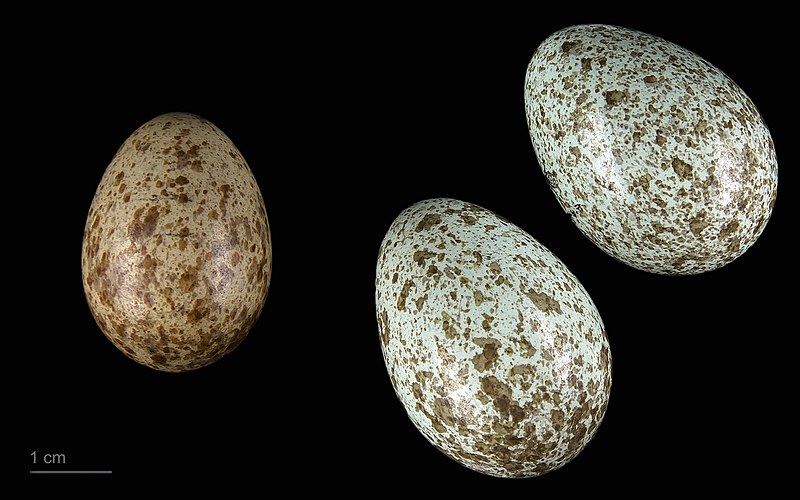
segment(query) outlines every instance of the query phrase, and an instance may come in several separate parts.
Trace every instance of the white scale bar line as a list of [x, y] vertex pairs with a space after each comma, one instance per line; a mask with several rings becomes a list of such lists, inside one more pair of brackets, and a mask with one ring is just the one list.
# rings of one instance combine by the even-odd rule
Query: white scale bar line
[[30, 474], [112, 474], [112, 470], [30, 470]]

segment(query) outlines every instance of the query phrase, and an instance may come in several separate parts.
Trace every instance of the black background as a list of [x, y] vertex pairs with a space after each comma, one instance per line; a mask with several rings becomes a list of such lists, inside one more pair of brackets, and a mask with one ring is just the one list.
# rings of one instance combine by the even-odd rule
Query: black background
[[[794, 419], [787, 406], [794, 392], [788, 339], [797, 333], [790, 316], [795, 298], [790, 238], [796, 207], [795, 105], [790, 98], [793, 37], [788, 14], [777, 12], [640, 11], [604, 7], [590, 11], [565, 3], [558, 6], [439, 12], [424, 10], [348, 11], [302, 7], [293, 12], [205, 11], [49, 12], [47, 20], [24, 18], [23, 40], [37, 40], [34, 50], [8, 46], [16, 86], [8, 105], [20, 112], [10, 149], [23, 151], [16, 161], [23, 180], [8, 190], [28, 201], [15, 207], [24, 246], [13, 248], [17, 286], [8, 316], [24, 315], [10, 331], [23, 345], [11, 354], [9, 383], [21, 432], [12, 432], [14, 467], [31, 487], [87, 482], [115, 487], [173, 485], [252, 484], [267, 489], [347, 491], [431, 487], [449, 493], [654, 491], [776, 486], [790, 466], [775, 454], [791, 446]], [[612, 350], [614, 375], [610, 407], [596, 437], [572, 463], [541, 478], [526, 480], [500, 480], [469, 471], [435, 450], [412, 425], [393, 392], [382, 360], [374, 311], [374, 273], [379, 244], [395, 216], [421, 198], [452, 196], [487, 207], [522, 227], [561, 258], [588, 290], [606, 323]], [[745, 255], [725, 268], [699, 276], [667, 277], [640, 272], [611, 259], [581, 235], [558, 206], [537, 165], [526, 127], [522, 93], [526, 64], [540, 41], [561, 27], [588, 22], [616, 24], [656, 34], [696, 52], [729, 74], [757, 104], [772, 132], [781, 167], [778, 201], [765, 233]], [[260, 320], [239, 349], [210, 367], [184, 374], [160, 373], [131, 362], [100, 333], [86, 304], [79, 274], [82, 229], [96, 186], [116, 150], [133, 130], [159, 113], [186, 110], [211, 120], [235, 142], [253, 170], [265, 199], [273, 236], [274, 268], [268, 299]], [[68, 468], [114, 469], [113, 477], [31, 477], [30, 452], [67, 454]]]

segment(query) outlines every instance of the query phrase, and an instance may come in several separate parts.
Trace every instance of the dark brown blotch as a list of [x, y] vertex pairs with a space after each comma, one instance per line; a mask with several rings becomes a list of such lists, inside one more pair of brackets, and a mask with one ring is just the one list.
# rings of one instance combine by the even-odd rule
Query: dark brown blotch
[[412, 281], [406, 281], [403, 286], [399, 295], [397, 303], [397, 309], [400, 311], [404, 311], [406, 308], [406, 301], [409, 294], [411, 288], [416, 286]]
[[672, 161], [671, 165], [673, 169], [681, 178], [685, 179], [689, 179], [691, 175], [693, 169], [692, 165], [689, 164], [679, 158], [675, 157]]
[[415, 229], [417, 233], [418, 232], [428, 230], [432, 227], [441, 223], [441, 216], [438, 214], [427, 214], [417, 225]]
[[147, 237], [151, 236], [154, 232], [156, 227], [159, 215], [159, 209], [155, 206], [151, 206], [148, 210], [143, 222], [142, 229], [142, 233], [143, 237]]
[[616, 106], [620, 104], [628, 98], [626, 92], [618, 90], [605, 91], [604, 96], [606, 101], [606, 105], [611, 107]]
[[562, 42], [561, 48], [562, 52], [567, 53], [569, 53], [574, 47], [578, 45], [578, 42], [574, 41], [567, 41], [563, 43]]
[[552, 297], [543, 292], [538, 292], [530, 288], [525, 294], [534, 304], [537, 308], [546, 313], [555, 312], [561, 315], [560, 303]]
[[734, 220], [722, 227], [719, 234], [719, 238], [722, 239], [726, 238], [730, 235], [734, 233], [738, 228], [739, 224], [738, 220]]
[[699, 237], [701, 233], [709, 224], [705, 218], [707, 214], [704, 210], [697, 215], [691, 219], [690, 219], [689, 223], [691, 232], [697, 237]]
[[488, 338], [474, 338], [473, 342], [483, 349], [482, 351], [474, 356], [471, 361], [473, 365], [478, 372], [482, 372], [493, 369], [498, 358], [498, 348], [500, 347], [500, 343], [496, 340]]
[[423, 266], [425, 265], [425, 261], [430, 258], [434, 257], [438, 254], [425, 250], [417, 250], [413, 255], [413, 259], [418, 265]]
[[208, 315], [209, 309], [205, 302], [205, 300], [201, 298], [195, 300], [195, 302], [191, 311], [187, 315], [187, 319], [190, 324], [194, 324], [201, 320]]
[[198, 278], [198, 266], [188, 266], [186, 270], [182, 273], [178, 281], [178, 287], [182, 292], [186, 293], [190, 292], [197, 286]]

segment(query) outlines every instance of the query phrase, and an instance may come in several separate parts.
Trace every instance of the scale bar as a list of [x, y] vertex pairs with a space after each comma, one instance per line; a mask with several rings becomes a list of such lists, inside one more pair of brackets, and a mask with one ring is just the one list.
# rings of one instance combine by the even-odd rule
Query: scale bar
[[30, 470], [30, 474], [112, 474], [112, 470]]

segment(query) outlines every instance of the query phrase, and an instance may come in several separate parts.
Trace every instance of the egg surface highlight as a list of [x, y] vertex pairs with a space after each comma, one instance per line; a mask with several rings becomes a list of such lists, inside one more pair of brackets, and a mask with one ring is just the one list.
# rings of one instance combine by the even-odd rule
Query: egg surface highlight
[[456, 461], [479, 472], [500, 477], [532, 477], [552, 471], [575, 457], [593, 437], [606, 411], [611, 385], [611, 360], [608, 341], [600, 315], [584, 287], [557, 257], [523, 230], [482, 207], [452, 199], [433, 199], [420, 202], [402, 212], [389, 228], [380, 248], [376, 274], [376, 308], [382, 351], [392, 384], [411, 421], [434, 446]]
[[604, 25], [580, 25], [560, 30], [541, 43], [529, 63], [525, 83], [525, 109], [531, 138], [539, 163], [554, 194], [580, 230], [606, 253], [635, 268], [661, 274], [696, 274], [720, 268], [743, 254], [758, 239], [771, 215], [777, 192], [777, 161], [772, 138], [759, 112], [745, 93], [724, 73], [694, 53], [658, 37], [628, 29]]
[[234, 349], [243, 340], [259, 316], [265, 301], [271, 274], [271, 239], [264, 201], [249, 166], [231, 140], [211, 122], [189, 113], [169, 113], [152, 119], [133, 132], [116, 153], [101, 180], [89, 210], [83, 238], [82, 265], [84, 291], [94, 319], [111, 342], [133, 360], [151, 368], [171, 372], [192, 370], [211, 364]]

